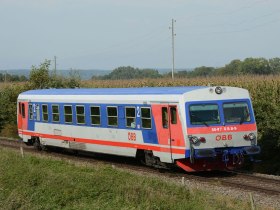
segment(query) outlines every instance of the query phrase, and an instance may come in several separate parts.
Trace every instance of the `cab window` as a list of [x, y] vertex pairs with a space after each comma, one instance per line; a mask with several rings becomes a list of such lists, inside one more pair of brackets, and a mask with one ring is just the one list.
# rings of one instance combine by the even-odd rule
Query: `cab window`
[[220, 118], [219, 114], [218, 105], [216, 104], [197, 104], [193, 105], [190, 105], [189, 108], [190, 120], [192, 125], [205, 125], [207, 126], [213, 124], [219, 124], [220, 122]]
[[235, 103], [227, 103], [223, 104], [223, 110], [226, 124], [227, 123], [238, 123], [242, 124], [244, 122], [250, 122], [250, 117], [248, 105], [246, 102], [237, 102]]

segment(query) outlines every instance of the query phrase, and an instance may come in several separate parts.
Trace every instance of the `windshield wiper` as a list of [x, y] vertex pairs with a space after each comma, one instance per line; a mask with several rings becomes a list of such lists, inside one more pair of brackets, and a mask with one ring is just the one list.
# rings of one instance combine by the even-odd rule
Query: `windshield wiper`
[[240, 121], [240, 125], [244, 123], [245, 122], [245, 118], [246, 120], [249, 116], [249, 113], [246, 114], [248, 115], [244, 116], [246, 117], [242, 116]]
[[198, 120], [200, 120], [198, 121], [202, 123], [206, 126], [209, 127], [209, 125], [199, 117], [195, 116], [196, 115], [191, 115], [191, 117], [193, 117]]
[[240, 125], [244, 123], [245, 119], [244, 116], [242, 118], [241, 116]]

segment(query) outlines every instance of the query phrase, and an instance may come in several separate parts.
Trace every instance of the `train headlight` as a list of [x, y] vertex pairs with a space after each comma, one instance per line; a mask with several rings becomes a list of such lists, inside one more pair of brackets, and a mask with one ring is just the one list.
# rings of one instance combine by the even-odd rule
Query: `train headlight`
[[199, 141], [198, 137], [194, 136], [191, 138], [192, 143], [195, 144], [199, 142]]
[[256, 137], [254, 133], [250, 133], [248, 136], [249, 140], [251, 140], [252, 141], [256, 139]]
[[222, 94], [223, 92], [223, 91], [222, 87], [219, 86], [215, 88], [216, 95], [217, 94]]

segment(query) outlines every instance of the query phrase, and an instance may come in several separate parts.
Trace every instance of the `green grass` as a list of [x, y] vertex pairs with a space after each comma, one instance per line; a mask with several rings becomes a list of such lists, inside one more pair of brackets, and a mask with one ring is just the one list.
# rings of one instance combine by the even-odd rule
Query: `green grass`
[[196, 190], [190, 192], [187, 188], [155, 178], [138, 175], [133, 174], [107, 166], [101, 165], [92, 166], [86, 165], [78, 165], [64, 161], [30, 155], [26, 155], [23, 159], [19, 153], [9, 149], [0, 148], [0, 209], [105, 209], [208, 209], [249, 209], [248, 203], [244, 203], [229, 198], [218, 196], [214, 196], [208, 193]]

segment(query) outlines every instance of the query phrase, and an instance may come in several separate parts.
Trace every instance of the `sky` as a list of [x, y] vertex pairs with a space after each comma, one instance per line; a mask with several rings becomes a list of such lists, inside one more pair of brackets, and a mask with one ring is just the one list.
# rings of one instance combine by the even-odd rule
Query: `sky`
[[244, 59], [248, 57], [262, 57], [267, 58], [280, 57], [280, 0], [274, 0], [174, 0], [41, 0], [0, 0], [0, 70], [15, 69], [30, 69], [32, 65], [37, 66], [46, 59], [52, 60], [53, 65], [54, 56], [57, 56], [57, 69], [94, 69], [111, 70], [120, 66], [131, 66], [139, 68], [172, 68], [172, 37], [170, 28], [172, 19], [176, 20], [174, 27], [175, 31], [175, 69], [193, 68], [200, 66], [209, 66], [218, 67], [223, 66], [234, 59]]

